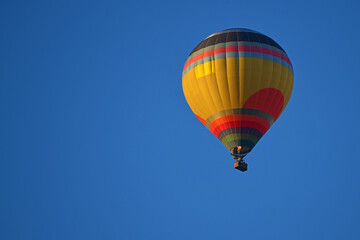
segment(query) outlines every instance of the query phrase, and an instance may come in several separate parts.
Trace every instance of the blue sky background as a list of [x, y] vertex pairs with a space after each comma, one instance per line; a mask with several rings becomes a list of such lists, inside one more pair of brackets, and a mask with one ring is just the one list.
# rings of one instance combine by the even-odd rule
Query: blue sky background
[[[253, 239], [360, 239], [359, 110], [360, 106], [359, 85], [360, 22], [358, 1], [109, 1], [0, 1], [0, 239]], [[183, 96], [181, 80], [183, 66], [189, 53], [203, 39], [214, 32], [233, 27], [250, 28], [270, 36], [285, 49], [294, 66], [295, 82], [292, 98], [283, 114], [247, 157], [249, 169], [245, 174], [235, 170], [228, 151], [193, 115]]]

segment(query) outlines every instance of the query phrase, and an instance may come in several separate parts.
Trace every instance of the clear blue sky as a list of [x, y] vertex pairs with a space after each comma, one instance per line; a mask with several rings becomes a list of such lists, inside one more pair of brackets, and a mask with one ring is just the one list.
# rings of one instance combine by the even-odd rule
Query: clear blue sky
[[[114, 1], [4, 1], [0, 2], [0, 239], [8, 240], [77, 239], [282, 239], [360, 239], [360, 185], [359, 128], [360, 108], [359, 85], [360, 22], [358, 1]], [[183, 96], [181, 80], [183, 66], [189, 53], [203, 39], [214, 32], [233, 27], [250, 28], [270, 36], [284, 48], [293, 63], [295, 76], [294, 91], [286, 110], [248, 156], [249, 170], [245, 174], [233, 169], [233, 162], [228, 151], [193, 115]]]

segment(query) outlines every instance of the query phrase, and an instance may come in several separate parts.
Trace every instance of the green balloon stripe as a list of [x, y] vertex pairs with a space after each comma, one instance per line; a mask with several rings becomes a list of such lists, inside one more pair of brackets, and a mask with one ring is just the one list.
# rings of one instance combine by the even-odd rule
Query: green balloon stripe
[[251, 134], [241, 133], [236, 133], [234, 134], [230, 134], [226, 136], [222, 139], [222, 143], [225, 145], [229, 142], [239, 140], [244, 140], [252, 142], [255, 145], [259, 140], [259, 138]]

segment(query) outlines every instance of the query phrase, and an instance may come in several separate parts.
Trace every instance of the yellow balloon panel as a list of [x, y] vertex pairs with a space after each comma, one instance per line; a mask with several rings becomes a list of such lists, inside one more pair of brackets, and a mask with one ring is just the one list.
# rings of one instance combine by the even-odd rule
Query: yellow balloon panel
[[278, 63], [263, 59], [240, 57], [242, 58], [230, 58], [214, 60], [197, 66], [184, 75], [183, 80], [183, 87], [184, 93], [189, 105], [196, 115], [206, 120], [209, 117], [213, 114], [224, 110], [242, 108], [247, 99], [259, 90], [266, 88], [274, 88], [280, 90], [284, 97], [284, 109], [289, 100], [293, 85], [293, 73], [286, 67]]

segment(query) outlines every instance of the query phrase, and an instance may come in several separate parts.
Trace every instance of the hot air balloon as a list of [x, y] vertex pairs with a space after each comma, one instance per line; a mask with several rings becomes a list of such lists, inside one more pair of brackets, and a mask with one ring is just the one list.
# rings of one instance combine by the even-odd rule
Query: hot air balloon
[[235, 160], [234, 167], [242, 171], [247, 171], [247, 165], [243, 159], [252, 149], [279, 117], [284, 110], [290, 98], [293, 87], [293, 67], [286, 53], [275, 41], [263, 34], [249, 29], [237, 28], [221, 31], [211, 35], [198, 44], [190, 54], [183, 69], [182, 84], [185, 97], [194, 114], [227, 148]]

